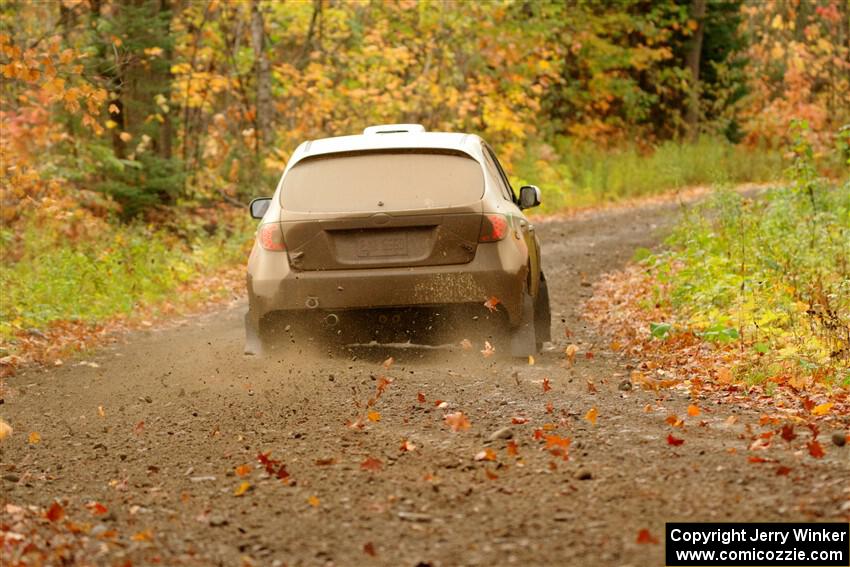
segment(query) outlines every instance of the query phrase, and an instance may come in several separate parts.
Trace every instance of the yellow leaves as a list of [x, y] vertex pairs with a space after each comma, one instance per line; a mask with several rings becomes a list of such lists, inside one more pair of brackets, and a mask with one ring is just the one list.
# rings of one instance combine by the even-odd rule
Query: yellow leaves
[[41, 435], [37, 432], [30, 432], [28, 438], [28, 443], [32, 445], [40, 444], [41, 440]]
[[145, 542], [152, 541], [153, 537], [153, 533], [151, 529], [148, 529], [138, 532], [131, 536], [131, 540], [137, 542]]
[[2, 441], [13, 434], [13, 429], [6, 421], [0, 418], [0, 441]]
[[107, 120], [105, 123], [105, 124], [108, 129], [113, 129], [117, 127], [118, 125], [115, 121], [111, 120]]
[[566, 357], [569, 365], [572, 366], [575, 364], [576, 355], [578, 351], [578, 347], [574, 344], [571, 344], [566, 347], [565, 352]]
[[771, 22], [771, 28], [778, 30], [784, 29], [783, 28], [783, 18], [781, 14], [776, 14], [772, 21]]
[[597, 408], [593, 407], [585, 414], [584, 419], [590, 422], [591, 424], [596, 425], [596, 421], [598, 416]]
[[111, 114], [120, 114], [120, 110], [116, 104], [112, 103], [113, 104], [110, 104], [108, 108], [108, 112]]
[[163, 54], [163, 49], [159, 47], [150, 47], [152, 48], [148, 48], [144, 49], [145, 56], [146, 55], [150, 57], [158, 57]]
[[103, 406], [101, 405], [102, 406], [98, 406], [97, 410], [98, 414], [99, 417], [104, 418], [106, 414], [105, 415], [105, 410]]
[[234, 490], [233, 495], [237, 497], [242, 496], [251, 489], [251, 485], [248, 481], [244, 481]]
[[835, 404], [831, 402], [827, 402], [829, 403], [825, 403], [815, 406], [811, 411], [812, 415], [818, 416], [822, 416], [827, 414]]
[[529, 355], [528, 358], [528, 365], [535, 365], [535, 359], [533, 355]]

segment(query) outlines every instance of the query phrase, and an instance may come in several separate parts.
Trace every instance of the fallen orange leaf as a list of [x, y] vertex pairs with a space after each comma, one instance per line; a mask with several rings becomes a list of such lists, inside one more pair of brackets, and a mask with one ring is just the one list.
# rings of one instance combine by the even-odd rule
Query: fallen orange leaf
[[28, 438], [28, 440], [29, 444], [34, 445], [40, 443], [41, 439], [40, 433], [36, 432], [30, 432]]
[[136, 542], [151, 541], [153, 538], [153, 534], [150, 528], [142, 531], [138, 532], [131, 536], [131, 540]]
[[810, 455], [815, 458], [821, 458], [826, 454], [821, 444], [816, 440], [807, 443], [808, 450]]
[[497, 296], [492, 296], [484, 302], [484, 306], [491, 312], [497, 311], [497, 306], [502, 302]]
[[235, 472], [238, 476], [243, 477], [250, 473], [252, 469], [251, 469], [250, 465], [244, 464], [237, 467], [236, 466]]
[[506, 450], [509, 456], [516, 456], [518, 453], [518, 447], [516, 442], [512, 440], [507, 441]]
[[312, 507], [318, 507], [320, 504], [320, 500], [317, 496], [313, 495], [311, 495], [307, 500], [308, 504]]
[[247, 491], [251, 489], [251, 485], [248, 481], [244, 481], [235, 489], [233, 494], [238, 497], [244, 495]]
[[595, 425], [598, 415], [597, 408], [593, 407], [585, 414], [585, 419]]
[[381, 420], [381, 415], [379, 412], [375, 411], [369, 411], [367, 414], [368, 421], [377, 422]]
[[485, 448], [487, 449], [481, 451], [475, 455], [474, 460], [479, 461], [485, 460], [488, 461], [496, 461], [497, 457], [496, 453], [490, 448]]
[[462, 412], [455, 412], [453, 413], [447, 414], [444, 418], [445, 421], [451, 428], [455, 432], [463, 430], [468, 430], [471, 425], [469, 421]]
[[692, 404], [687, 407], [687, 412], [689, 416], [694, 417], [699, 416], [701, 412], [700, 408], [695, 405]]

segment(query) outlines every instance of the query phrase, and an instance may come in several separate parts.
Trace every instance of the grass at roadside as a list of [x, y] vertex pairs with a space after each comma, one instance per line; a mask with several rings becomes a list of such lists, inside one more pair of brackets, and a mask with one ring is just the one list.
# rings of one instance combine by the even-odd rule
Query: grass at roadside
[[814, 167], [809, 146], [801, 142], [794, 148], [795, 159], [783, 184], [754, 199], [720, 190], [712, 199], [688, 215], [668, 240], [668, 248], [657, 254], [641, 251], [636, 265], [603, 281], [589, 305], [589, 317], [612, 336], [613, 344], [645, 360], [644, 372], [638, 371], [632, 380], [650, 387], [669, 386], [687, 380], [698, 390], [704, 383], [721, 388], [736, 383], [769, 396], [790, 396], [790, 407], [809, 415], [850, 415], [850, 181], [828, 181], [819, 177]]
[[[4, 291], [0, 300], [0, 357], [14, 355], [46, 362], [63, 357], [91, 342], [87, 336], [101, 332], [100, 324], [110, 320], [125, 323], [156, 318], [159, 313], [190, 310], [197, 305], [224, 298], [233, 292], [233, 284], [223, 284], [223, 274], [246, 262], [253, 226], [244, 211], [221, 207], [215, 211], [218, 222], [204, 225], [197, 219], [182, 222], [180, 227], [158, 227], [137, 223], [97, 222], [89, 218], [79, 226], [34, 216], [18, 223], [18, 231], [0, 230], [4, 253], [4, 266], [0, 274], [0, 286]], [[7, 365], [18, 365], [14, 358]]]
[[579, 144], [568, 139], [561, 139], [553, 146], [542, 144], [532, 145], [515, 167], [514, 183], [516, 187], [526, 184], [534, 184], [540, 186], [544, 196], [541, 212], [548, 213], [643, 197], [686, 187], [724, 183], [766, 182], [779, 179], [783, 168], [783, 157], [778, 150], [754, 149], [734, 145], [724, 140], [704, 137], [692, 145], [666, 141], [650, 152], [642, 151], [633, 146], [609, 150]]

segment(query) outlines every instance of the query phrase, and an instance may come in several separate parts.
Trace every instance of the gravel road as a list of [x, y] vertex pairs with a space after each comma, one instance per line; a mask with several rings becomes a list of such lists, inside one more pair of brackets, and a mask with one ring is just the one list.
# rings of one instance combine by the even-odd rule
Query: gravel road
[[[621, 389], [632, 362], [606, 350], [607, 342], [581, 322], [581, 309], [599, 275], [624, 265], [638, 247], [654, 247], [679, 214], [677, 206], [659, 204], [538, 223], [552, 300], [554, 343], [531, 364], [481, 355], [482, 339], [470, 335], [473, 350], [359, 348], [327, 355], [304, 347], [266, 360], [242, 356], [244, 303], [166, 328], [134, 333], [119, 345], [51, 370], [30, 370], [10, 379], [1, 414], [16, 430], [0, 447], [0, 484], [6, 504], [48, 507], [58, 498], [69, 520], [81, 526], [76, 561], [98, 564], [277, 565], [662, 565], [665, 521], [742, 521], [847, 520], [850, 515], [850, 448], [830, 447], [827, 456], [816, 461], [795, 446], [777, 442], [768, 453], [773, 465], [748, 462], [750, 438], [759, 428], [759, 415], [745, 408], [699, 399], [704, 414], [674, 432], [664, 420], [669, 414], [686, 415], [687, 393], [678, 391], [650, 392]], [[361, 430], [345, 425], [363, 416], [383, 377], [390, 380]], [[443, 417], [461, 411], [471, 426], [454, 432]], [[270, 476], [256, 458], [261, 452], [278, 461]], [[579, 347], [575, 365], [568, 365], [563, 350], [572, 343]], [[662, 543], [637, 543], [638, 533], [645, 529]], [[33, 528], [41, 533], [59, 528], [44, 519]], [[0, 526], [15, 520], [6, 506], [0, 512]], [[671, 430], [686, 442], [678, 447], [666, 443]], [[599, 413], [594, 426], [584, 416], [592, 407]], [[791, 468], [790, 475], [776, 475], [776, 463]], [[28, 432], [39, 432], [40, 443], [28, 443]], [[109, 511], [93, 515], [92, 500]], [[566, 461], [559, 446], [571, 438]], [[388, 370], [381, 364], [390, 355], [396, 360]]]

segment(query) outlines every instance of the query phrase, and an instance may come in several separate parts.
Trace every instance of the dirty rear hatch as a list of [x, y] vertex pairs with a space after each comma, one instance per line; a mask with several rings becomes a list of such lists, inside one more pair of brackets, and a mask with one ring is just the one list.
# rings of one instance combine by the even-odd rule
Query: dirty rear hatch
[[410, 266], [431, 266], [467, 263], [474, 259], [481, 225], [481, 201], [484, 190], [484, 179], [480, 164], [465, 154], [436, 150], [390, 151], [335, 154], [304, 160], [290, 170], [284, 179], [281, 195], [283, 233], [291, 265], [298, 270], [320, 270]]

